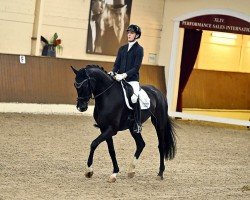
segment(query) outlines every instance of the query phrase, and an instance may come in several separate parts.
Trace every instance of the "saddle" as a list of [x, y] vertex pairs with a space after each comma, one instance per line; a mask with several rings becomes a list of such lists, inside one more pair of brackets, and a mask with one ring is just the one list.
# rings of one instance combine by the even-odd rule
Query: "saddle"
[[[131, 98], [133, 94], [133, 87], [131, 85], [124, 81], [119, 82], [121, 83], [124, 95], [125, 101], [126, 104], [129, 109], [133, 110]], [[150, 99], [145, 91], [141, 88], [139, 92], [138, 98], [139, 100], [141, 110], [145, 110], [150, 108]]]

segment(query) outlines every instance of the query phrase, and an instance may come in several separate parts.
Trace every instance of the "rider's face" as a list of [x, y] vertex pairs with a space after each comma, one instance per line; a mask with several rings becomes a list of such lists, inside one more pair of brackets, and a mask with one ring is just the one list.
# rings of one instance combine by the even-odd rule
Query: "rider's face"
[[131, 31], [127, 31], [127, 34], [128, 42], [131, 42], [135, 40], [136, 38], [136, 33]]

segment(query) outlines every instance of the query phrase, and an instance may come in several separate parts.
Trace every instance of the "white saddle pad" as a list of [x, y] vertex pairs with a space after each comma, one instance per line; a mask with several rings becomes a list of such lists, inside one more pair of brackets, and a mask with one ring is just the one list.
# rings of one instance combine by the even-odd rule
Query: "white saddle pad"
[[[143, 89], [140, 89], [138, 97], [139, 98], [140, 106], [141, 110], [144, 110], [150, 108], [150, 99], [147, 94]], [[126, 104], [129, 109], [133, 110], [134, 109], [130, 106], [126, 92], [123, 86], [123, 85], [122, 81], [121, 83], [123, 90], [124, 95]]]

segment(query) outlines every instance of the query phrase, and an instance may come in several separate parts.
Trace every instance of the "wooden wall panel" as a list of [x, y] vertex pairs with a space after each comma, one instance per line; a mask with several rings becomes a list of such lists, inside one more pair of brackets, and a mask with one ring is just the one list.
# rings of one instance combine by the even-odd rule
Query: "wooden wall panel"
[[[114, 64], [110, 62], [108, 62], [77, 60], [56, 58], [44, 57], [26, 56], [26, 64], [20, 64], [19, 59], [19, 55], [12, 55], [0, 54], [0, 102], [13, 102], [36, 103], [45, 103], [68, 104], [75, 104], [76, 92], [73, 85], [74, 79], [74, 74], [70, 67], [71, 65], [80, 68], [85, 66], [88, 64], [95, 64], [104, 67], [108, 72]], [[158, 88], [164, 93], [166, 93], [165, 84], [164, 67], [158, 66], [143, 65], [141, 68], [141, 84], [151, 84]]]
[[183, 93], [183, 108], [192, 108], [215, 109], [243, 109], [250, 110], [250, 73], [225, 72], [219, 71], [204, 70], [194, 69], [186, 86]]

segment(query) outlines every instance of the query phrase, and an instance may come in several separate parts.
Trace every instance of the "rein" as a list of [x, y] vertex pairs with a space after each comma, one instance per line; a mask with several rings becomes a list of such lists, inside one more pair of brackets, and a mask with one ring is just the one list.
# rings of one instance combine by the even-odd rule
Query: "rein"
[[95, 99], [103, 94], [112, 87], [115, 83], [115, 81], [103, 91], [97, 95], [93, 97], [95, 98], [90, 97], [93, 99]]

